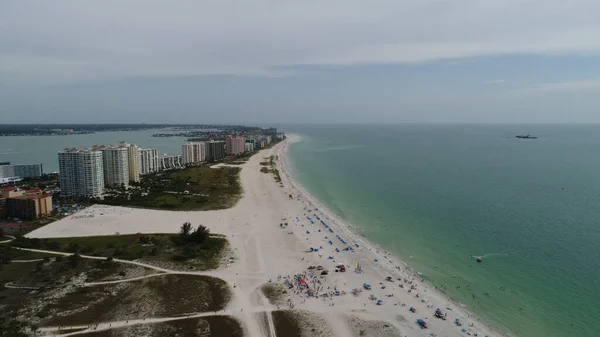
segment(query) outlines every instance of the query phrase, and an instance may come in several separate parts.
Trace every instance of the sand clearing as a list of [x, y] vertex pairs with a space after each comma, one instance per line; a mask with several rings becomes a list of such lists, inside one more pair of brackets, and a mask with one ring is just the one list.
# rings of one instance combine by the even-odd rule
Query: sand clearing
[[[328, 334], [339, 337], [353, 337], [361, 330], [365, 329], [365, 336], [476, 336], [500, 336], [487, 332], [483, 324], [433, 289], [427, 289], [418, 277], [402, 263], [362, 239], [292, 181], [284, 162], [287, 145], [299, 139], [291, 135], [287, 140], [271, 149], [264, 150], [242, 165], [241, 179], [245, 194], [237, 205], [228, 210], [196, 212], [159, 211], [97, 205], [32, 232], [27, 236], [40, 238], [145, 233], [176, 233], [183, 222], [188, 221], [194, 225], [203, 224], [208, 226], [212, 232], [226, 235], [237, 258], [233, 264], [212, 273], [232, 286], [233, 298], [224, 312], [240, 320], [248, 337], [268, 336], [272, 331], [270, 312], [278, 308], [259, 296], [257, 289], [268, 281], [283, 283], [286, 279], [293, 281], [294, 274], [306, 274], [309, 285], [320, 297], [307, 297], [304, 292], [294, 293], [295, 288], [290, 290], [289, 298], [294, 308], [287, 305], [281, 308], [313, 313], [326, 323]], [[281, 173], [283, 187], [276, 183], [272, 174], [261, 173], [259, 162], [271, 155], [278, 155], [277, 166]], [[307, 272], [308, 266], [322, 266], [330, 272], [326, 277], [311, 279]], [[447, 313], [447, 321], [433, 317], [437, 306]], [[364, 290], [356, 296], [350, 293], [355, 288], [362, 288], [363, 283], [370, 283], [372, 290]], [[333, 272], [338, 262], [346, 265], [347, 271], [343, 273]], [[428, 329], [420, 329], [416, 322], [419, 317], [428, 323]], [[384, 301], [381, 305], [369, 299], [370, 294]], [[346, 292], [339, 296], [328, 296], [335, 289]], [[360, 263], [362, 273], [354, 272], [356, 261]], [[461, 318], [463, 326], [459, 327], [454, 324], [455, 318]], [[318, 248], [318, 252], [308, 252], [309, 247]], [[416, 307], [416, 313], [409, 312], [410, 307]], [[350, 245], [354, 251], [343, 251]], [[394, 282], [384, 281], [389, 275]], [[286, 222], [288, 227], [281, 228], [280, 224]], [[268, 312], [266, 320], [261, 312]], [[414, 285], [416, 289], [408, 291]]]

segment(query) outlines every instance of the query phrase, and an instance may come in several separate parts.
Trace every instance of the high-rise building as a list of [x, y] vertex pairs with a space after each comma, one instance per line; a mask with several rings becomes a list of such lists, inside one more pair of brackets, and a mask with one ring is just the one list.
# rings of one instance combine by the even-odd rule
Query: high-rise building
[[38, 164], [31, 164], [17, 165], [13, 165], [14, 169], [14, 175], [23, 178], [37, 178], [41, 177], [43, 173], [42, 164], [40, 163]]
[[253, 152], [254, 150], [254, 143], [248, 142], [246, 143], [245, 144], [245, 151], [248, 152]]
[[212, 161], [217, 161], [222, 159], [225, 158], [225, 149], [226, 145], [225, 141], [216, 141], [213, 140], [206, 142], [207, 156], [207, 160]]
[[226, 153], [229, 155], [237, 155], [245, 153], [245, 149], [246, 137], [242, 136], [227, 136], [226, 141]]
[[158, 149], [139, 149], [140, 165], [140, 174], [147, 174], [159, 171], [160, 169], [160, 163], [159, 158]]
[[105, 186], [112, 187], [118, 187], [122, 185], [128, 185], [129, 181], [128, 151], [126, 146], [99, 146], [98, 149], [102, 150], [103, 160], [103, 166]]
[[10, 162], [2, 162], [0, 165], [0, 178], [38, 178], [42, 176], [42, 164], [16, 165], [11, 165]]
[[182, 158], [183, 164], [188, 164], [197, 163], [201, 162], [206, 161], [206, 144], [203, 142], [190, 142], [182, 145]]
[[127, 146], [128, 175], [129, 181], [139, 182], [140, 178], [140, 156], [139, 147], [136, 145], [124, 143], [121, 143], [122, 146]]
[[2, 163], [2, 165], [0, 165], [0, 178], [6, 178], [15, 177], [16, 175], [15, 176], [14, 166], [7, 162], [8, 163]]
[[59, 179], [62, 197], [99, 197], [103, 195], [104, 191], [104, 181], [103, 160], [102, 151], [95, 149], [85, 149], [69, 148], [58, 153], [59, 167]]

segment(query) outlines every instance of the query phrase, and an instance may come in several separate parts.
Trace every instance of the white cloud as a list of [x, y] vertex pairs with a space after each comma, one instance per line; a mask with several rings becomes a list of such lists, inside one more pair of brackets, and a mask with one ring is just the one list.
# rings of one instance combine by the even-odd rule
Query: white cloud
[[25, 1], [0, 3], [0, 81], [13, 81], [45, 83], [99, 80], [132, 76], [167, 76], [225, 74], [248, 76], [284, 76], [289, 73], [277, 69], [299, 65], [348, 66], [368, 64], [410, 63], [490, 55], [527, 54], [597, 54], [600, 50], [600, 1], [592, 0], [485, 0], [442, 1], [438, 0], [302, 0], [290, 1], [256, 0], [251, 1], [217, 0], [163, 2], [151, 0], [43, 1]]

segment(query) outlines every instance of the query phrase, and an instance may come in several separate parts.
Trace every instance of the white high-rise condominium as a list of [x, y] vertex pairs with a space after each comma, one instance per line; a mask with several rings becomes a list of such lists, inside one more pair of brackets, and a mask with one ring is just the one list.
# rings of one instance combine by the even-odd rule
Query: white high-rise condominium
[[206, 161], [206, 143], [190, 142], [182, 145], [182, 158], [183, 164], [199, 163], [200, 162]]
[[139, 149], [140, 174], [147, 174], [159, 171], [160, 170], [159, 159], [158, 149]]
[[102, 197], [104, 190], [103, 157], [101, 150], [89, 149], [81, 149], [71, 148], [58, 152], [59, 168], [59, 177], [61, 193], [61, 197]]
[[110, 146], [106, 147], [102, 146], [98, 148], [101, 149], [103, 156], [103, 163], [105, 186], [116, 187], [129, 184], [129, 176], [128, 153], [127, 146]]

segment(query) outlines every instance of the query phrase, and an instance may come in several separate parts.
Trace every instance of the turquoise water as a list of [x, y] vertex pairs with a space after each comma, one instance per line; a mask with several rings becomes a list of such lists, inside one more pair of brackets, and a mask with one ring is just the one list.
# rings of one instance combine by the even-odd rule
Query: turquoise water
[[[425, 125], [347, 126], [286, 126], [284, 130], [301, 134], [304, 141], [290, 146], [289, 159], [295, 179], [339, 216], [355, 225], [367, 238], [399, 256], [458, 301], [493, 325], [518, 336], [600, 336], [600, 126], [512, 125], [489, 126], [481, 125]], [[513, 136], [528, 132], [541, 138], [536, 140], [517, 140]], [[471, 255], [484, 257], [484, 263], [476, 263]]]

